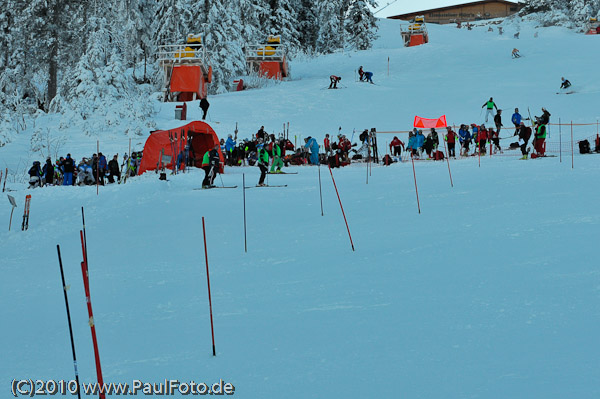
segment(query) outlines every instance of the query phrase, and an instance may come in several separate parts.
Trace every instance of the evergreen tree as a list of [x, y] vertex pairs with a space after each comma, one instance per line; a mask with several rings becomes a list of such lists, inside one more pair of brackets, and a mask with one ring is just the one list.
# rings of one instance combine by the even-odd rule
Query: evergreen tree
[[319, 31], [318, 30], [316, 53], [321, 54], [327, 54], [343, 48], [343, 32], [342, 30], [343, 24], [340, 18], [342, 6], [342, 0], [317, 0], [317, 12]]
[[242, 73], [245, 69], [245, 57], [242, 51], [243, 46], [243, 41], [241, 35], [242, 29], [239, 24], [240, 18], [240, 11], [238, 6], [234, 3], [229, 3], [230, 7], [227, 10], [222, 0], [211, 0], [208, 14], [204, 42], [207, 53], [210, 58], [213, 69], [213, 79], [212, 83], [209, 87], [212, 93], [222, 93], [227, 91], [231, 78]]
[[358, 50], [365, 50], [371, 48], [373, 42], [376, 37], [376, 32], [377, 28], [376, 19], [368, 5], [374, 8], [377, 7], [377, 3], [372, 0], [352, 0], [346, 17], [345, 28], [347, 34], [348, 40], [352, 47]]
[[297, 26], [298, 24], [297, 0], [271, 0], [271, 34], [276, 35], [281, 35], [282, 43], [288, 50], [289, 52], [293, 53], [299, 49], [300, 45], [300, 33]]
[[245, 43], [250, 44], [256, 44], [263, 43], [271, 29], [270, 10], [270, 4], [265, 0], [242, 0], [240, 3], [240, 14], [242, 30], [241, 35]]
[[315, 8], [316, 0], [301, 0], [300, 6], [300, 10], [298, 14], [298, 22], [300, 37], [300, 44], [304, 52], [310, 53], [316, 48], [319, 31], [317, 14]]

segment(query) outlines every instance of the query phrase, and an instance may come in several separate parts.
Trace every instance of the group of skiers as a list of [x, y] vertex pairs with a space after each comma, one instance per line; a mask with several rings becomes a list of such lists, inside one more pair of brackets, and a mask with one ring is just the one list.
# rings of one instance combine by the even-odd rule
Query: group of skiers
[[114, 155], [109, 162], [102, 153], [94, 154], [90, 158], [83, 157], [78, 164], [69, 152], [64, 158], [62, 156], [53, 163], [49, 156], [42, 167], [40, 161], [34, 161], [28, 172], [29, 176], [29, 188], [57, 185], [71, 186], [72, 185], [93, 185], [97, 184], [104, 185], [106, 180], [110, 183], [121, 182], [122, 176], [135, 176], [142, 157], [142, 152], [133, 152], [130, 159], [126, 153], [123, 158], [123, 162], [119, 165], [118, 155]]
[[[364, 71], [363, 66], [360, 66], [358, 70], [359, 80], [361, 82], [367, 82], [373, 84], [374, 84], [373, 79], [372, 81], [373, 73], [368, 71]], [[337, 89], [337, 84], [343, 79], [339, 76], [335, 75], [330, 75], [330, 84], [328, 88], [329, 89]]]

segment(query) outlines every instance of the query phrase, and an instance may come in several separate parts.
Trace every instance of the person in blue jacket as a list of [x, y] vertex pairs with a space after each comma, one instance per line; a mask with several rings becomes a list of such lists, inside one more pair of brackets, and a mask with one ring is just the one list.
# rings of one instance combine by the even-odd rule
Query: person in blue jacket
[[409, 148], [411, 152], [411, 157], [415, 156], [417, 155], [416, 138], [416, 134], [409, 134], [409, 138], [407, 146], [408, 150]]
[[304, 147], [310, 150], [311, 152], [310, 159], [310, 163], [314, 165], [318, 165], [319, 163], [318, 152], [319, 154], [319, 146], [316, 140], [310, 136], [304, 140], [306, 143]]
[[417, 134], [415, 137], [415, 143], [419, 158], [421, 155], [422, 151], [425, 140], [425, 136], [423, 134], [422, 130], [418, 130]]
[[515, 131], [515, 135], [519, 135], [518, 134], [520, 128], [520, 124], [522, 119], [522, 117], [519, 112], [518, 108], [515, 108], [515, 112], [513, 114], [511, 118], [512, 123], [514, 124], [516, 129]]
[[[470, 134], [468, 126], [463, 124], [460, 128], [459, 131], [459, 141], [461, 145], [461, 156], [465, 156], [468, 155], [469, 150], [469, 146], [471, 138], [471, 134]], [[464, 154], [463, 152], [464, 149]]]
[[235, 140], [230, 133], [225, 144], [225, 148], [227, 163], [228, 165], [233, 166], [233, 151], [236, 146], [237, 133]]
[[364, 77], [365, 81], [370, 83], [373, 84], [374, 82], [372, 80], [373, 73], [371, 72], [364, 72]]

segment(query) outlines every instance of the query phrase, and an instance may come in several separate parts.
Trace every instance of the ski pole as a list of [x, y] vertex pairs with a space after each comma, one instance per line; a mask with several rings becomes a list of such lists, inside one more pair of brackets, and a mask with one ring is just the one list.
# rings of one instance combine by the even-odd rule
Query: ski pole
[[63, 288], [63, 292], [65, 301], [68, 323], [71, 343], [73, 360], [75, 376], [75, 380], [78, 388], [77, 393], [79, 399], [81, 399], [79, 378], [77, 364], [75, 347], [74, 342], [72, 326], [67, 293], [67, 287], [65, 281], [64, 273], [61, 256], [60, 247], [61, 246], [57, 245], [57, 250], [60, 269]]

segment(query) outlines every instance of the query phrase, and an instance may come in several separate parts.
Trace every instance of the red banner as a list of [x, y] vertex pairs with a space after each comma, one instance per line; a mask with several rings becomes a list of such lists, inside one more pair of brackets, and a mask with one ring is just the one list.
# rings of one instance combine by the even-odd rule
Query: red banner
[[435, 119], [429, 119], [416, 116], [414, 122], [414, 127], [419, 128], [442, 128], [447, 126], [446, 118], [445, 114], [439, 118]]

